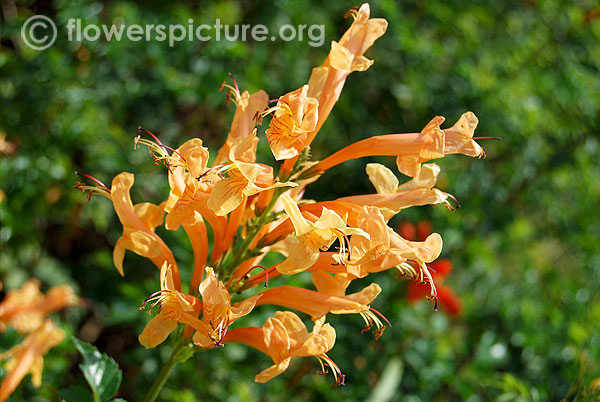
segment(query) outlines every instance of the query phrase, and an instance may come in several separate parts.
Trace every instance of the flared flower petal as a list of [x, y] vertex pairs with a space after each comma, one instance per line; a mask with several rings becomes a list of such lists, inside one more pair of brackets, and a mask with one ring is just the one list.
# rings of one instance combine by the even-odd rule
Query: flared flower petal
[[195, 344], [202, 347], [216, 346], [220, 345], [230, 326], [237, 319], [250, 313], [262, 295], [256, 295], [248, 298], [234, 306], [231, 305], [231, 300], [230, 295], [225, 285], [219, 280], [211, 267], [206, 267], [206, 278], [200, 283], [199, 290], [202, 296], [203, 321], [201, 326], [197, 327], [193, 339]]
[[393, 134], [374, 136], [354, 143], [336, 152], [308, 169], [304, 174], [307, 178], [325, 171], [332, 167], [349, 160], [370, 156], [385, 155], [396, 156], [396, 163], [400, 172], [410, 177], [415, 177], [419, 175], [421, 164], [434, 159], [441, 158], [450, 153], [462, 153], [468, 156], [484, 157], [485, 155], [481, 147], [472, 140], [472, 132], [476, 118], [471, 112], [466, 112], [456, 125], [449, 129], [443, 130], [439, 126], [445, 121], [442, 116], [435, 116], [420, 133]]
[[322, 66], [313, 69], [309, 82], [308, 96], [318, 100], [318, 121], [316, 127], [308, 136], [307, 144], [311, 143], [333, 108], [341, 93], [347, 76], [354, 71], [364, 71], [372, 65], [373, 61], [367, 59], [363, 56], [364, 52], [372, 46], [375, 41], [384, 34], [387, 28], [387, 20], [380, 18], [370, 18], [370, 6], [365, 3], [353, 14], [354, 22], [338, 42], [332, 42], [330, 53]]
[[223, 216], [228, 214], [240, 205], [245, 197], [251, 196], [272, 188], [283, 186], [295, 186], [295, 183], [273, 183], [272, 167], [260, 164], [240, 162], [238, 161], [231, 166], [227, 171], [228, 177], [217, 182], [214, 186], [208, 200], [208, 207], [218, 216]]
[[303, 217], [296, 203], [286, 194], [280, 197], [284, 208], [294, 226], [297, 243], [290, 251], [288, 257], [282, 263], [277, 266], [278, 271], [285, 274], [292, 274], [304, 271], [312, 266], [318, 259], [321, 250], [326, 251], [333, 243], [337, 238], [340, 242], [342, 255], [347, 248], [348, 236], [352, 235], [369, 237], [369, 234], [358, 228], [347, 227], [345, 219], [343, 219], [335, 212], [325, 207], [322, 207], [321, 216], [316, 219], [314, 223]]
[[284, 372], [288, 367], [292, 357], [314, 356], [318, 358], [326, 358], [332, 363], [325, 355], [334, 345], [336, 336], [335, 331], [329, 324], [325, 324], [323, 319], [316, 321], [313, 330], [310, 334], [304, 324], [296, 314], [288, 311], [277, 311], [273, 317], [269, 317], [261, 328], [251, 327], [246, 327], [235, 329], [229, 332], [224, 339], [225, 343], [234, 342], [241, 343], [253, 347], [270, 356], [273, 361], [274, 365], [264, 370], [255, 377], [255, 382], [266, 382]]
[[455, 124], [451, 128], [443, 130], [445, 134], [445, 154], [454, 154], [458, 153], [473, 157], [485, 157], [485, 153], [479, 144], [476, 143], [473, 139], [474, 132], [478, 124], [478, 118], [470, 111], [463, 114]]
[[243, 157], [239, 154], [234, 158], [231, 157], [231, 150], [234, 145], [239, 143], [251, 135], [256, 125], [256, 118], [267, 106], [269, 98], [266, 92], [261, 90], [251, 94], [247, 91], [241, 93], [234, 88], [234, 95], [237, 105], [230, 131], [228, 135], [225, 143], [219, 152], [214, 164], [225, 164], [234, 162], [236, 160], [240, 160], [248, 162], [255, 162], [256, 156], [254, 151], [254, 158], [250, 155]]
[[270, 123], [270, 127], [266, 131], [266, 136], [274, 156], [276, 160], [280, 160], [292, 158], [299, 155], [304, 146], [308, 133], [314, 130], [317, 123], [318, 113], [318, 100], [307, 96], [309, 85], [304, 86], [281, 97], [276, 105], [273, 117]]
[[178, 322], [169, 318], [167, 314], [161, 312], [151, 319], [146, 325], [144, 329], [138, 338], [140, 344], [146, 348], [153, 348], [165, 341], [172, 331], [174, 331], [177, 326]]
[[271, 366], [255, 376], [255, 382], [260, 383], [265, 383], [286, 371], [291, 361], [291, 356], [282, 360], [278, 363]]
[[367, 172], [372, 182], [376, 189], [378, 194], [373, 194], [345, 197], [338, 199], [338, 201], [353, 203], [359, 205], [369, 205], [379, 207], [387, 220], [402, 210], [414, 206], [445, 204], [452, 209], [447, 200], [451, 195], [434, 188], [440, 171], [439, 166], [435, 164], [425, 164], [420, 168], [417, 176], [406, 182], [397, 186], [398, 181], [392, 171], [383, 165], [375, 164], [367, 164]]
[[171, 266], [165, 262], [161, 268], [160, 275], [161, 290], [156, 292], [146, 299], [140, 309], [143, 309], [147, 303], [152, 303], [149, 312], [156, 306], [159, 306], [159, 310], [156, 316], [150, 320], [138, 338], [140, 343], [147, 348], [152, 348], [165, 341], [169, 334], [174, 331], [178, 323], [190, 325], [194, 329], [198, 328], [201, 322], [197, 317], [200, 311], [201, 305], [200, 301], [192, 295], [182, 293], [176, 289], [176, 284]]
[[171, 251], [154, 231], [155, 227], [162, 222], [162, 207], [146, 203], [134, 208], [130, 194], [130, 190], [134, 183], [134, 174], [124, 172], [116, 176], [113, 180], [110, 196], [115, 210], [123, 226], [123, 236], [118, 240], [113, 253], [113, 260], [118, 271], [123, 275], [123, 268], [122, 264], [125, 250], [131, 250], [140, 255], [148, 258], [159, 268], [166, 262], [172, 267], [178, 287], [180, 286], [178, 269]]

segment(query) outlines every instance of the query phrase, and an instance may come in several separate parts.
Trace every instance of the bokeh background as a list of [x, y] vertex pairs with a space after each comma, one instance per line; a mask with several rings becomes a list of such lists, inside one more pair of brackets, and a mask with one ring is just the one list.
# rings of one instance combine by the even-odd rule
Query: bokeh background
[[[455, 195], [464, 207], [452, 213], [441, 206], [414, 208], [401, 213], [392, 223], [429, 221], [445, 240], [443, 256], [453, 261], [454, 271], [445, 281], [462, 299], [463, 311], [456, 319], [432, 310], [432, 303], [407, 304], [405, 283], [389, 272], [376, 275], [385, 292], [372, 304], [394, 324], [379, 341], [360, 333], [363, 321], [357, 316], [333, 316], [339, 339], [330, 354], [348, 376], [345, 388], [330, 388], [331, 378], [317, 376], [315, 359], [298, 359], [285, 374], [265, 385], [254, 384], [254, 375], [271, 364], [269, 357], [237, 345], [197, 354], [178, 368], [162, 393], [163, 400], [280, 401], [328, 400], [335, 401], [513, 401], [594, 400], [585, 388], [600, 375], [599, 235], [600, 11], [595, 1], [386, 1], [371, 2], [372, 16], [387, 18], [390, 28], [366, 55], [376, 62], [367, 72], [351, 74], [335, 109], [314, 143], [312, 154], [317, 160], [353, 141], [375, 134], [419, 131], [434, 115], [444, 115], [450, 125], [467, 109], [480, 118], [477, 135], [503, 137], [503, 142], [482, 142], [488, 156], [484, 161], [453, 155], [437, 162], [443, 167], [438, 187]], [[157, 287], [158, 271], [148, 262], [130, 253], [126, 257], [126, 277], [121, 279], [111, 263], [112, 247], [122, 230], [109, 202], [97, 196], [90, 200], [73, 188], [76, 169], [108, 182], [121, 170], [135, 173], [134, 201], [161, 201], [169, 193], [164, 168], [154, 166], [146, 151], [132, 149], [138, 125], [159, 132], [163, 141], [174, 146], [199, 136], [215, 151], [225, 138], [234, 109], [217, 89], [230, 71], [245, 90], [265, 89], [272, 99], [302, 85], [350, 23], [342, 15], [357, 2], [231, 1], [196, 2], [55, 0], [38, 2], [2, 0], [0, 63], [0, 131], [17, 147], [14, 153], [0, 156], [0, 277], [6, 289], [17, 287], [28, 277], [39, 277], [46, 287], [67, 282], [89, 301], [89, 308], [72, 308], [56, 316], [62, 327], [115, 358], [125, 371], [120, 396], [131, 401], [141, 396], [168, 355], [169, 346], [145, 351], [136, 340], [148, 317], [136, 308]], [[307, 42], [180, 42], [171, 48], [165, 42], [67, 42], [65, 25], [69, 18], [82, 18], [85, 23], [169, 24], [188, 21], [263, 24], [274, 30], [284, 24], [324, 24], [326, 41], [322, 47], [310, 47]], [[12, 400], [57, 400], [57, 390], [84, 382], [72, 344], [67, 340], [47, 355], [43, 386], [36, 391], [26, 379]], [[319, 200], [373, 191], [364, 172], [366, 162], [377, 161], [393, 167], [392, 157], [351, 161], [329, 171], [306, 195]], [[31, 51], [18, 40], [22, 23], [32, 14], [49, 15], [59, 26], [58, 41], [46, 51]], [[159, 230], [185, 269], [193, 258], [185, 235]], [[17, 342], [18, 334], [8, 331], [0, 337], [1, 351]], [[260, 325], [270, 311], [264, 309], [243, 323]], [[273, 160], [263, 143], [261, 158]]]

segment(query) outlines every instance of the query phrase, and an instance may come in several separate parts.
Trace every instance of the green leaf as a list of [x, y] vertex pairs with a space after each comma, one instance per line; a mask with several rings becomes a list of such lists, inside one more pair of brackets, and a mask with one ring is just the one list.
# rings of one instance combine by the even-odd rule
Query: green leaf
[[73, 386], [66, 389], [60, 390], [59, 393], [62, 402], [92, 402], [93, 398], [89, 390], [83, 387], [79, 386]]
[[122, 378], [122, 374], [117, 363], [113, 359], [106, 355], [101, 353], [93, 346], [78, 339], [73, 337], [73, 341], [76, 347], [83, 357], [84, 361], [79, 366], [92, 390], [94, 394], [94, 400], [102, 402], [109, 401], [117, 391], [120, 385]]

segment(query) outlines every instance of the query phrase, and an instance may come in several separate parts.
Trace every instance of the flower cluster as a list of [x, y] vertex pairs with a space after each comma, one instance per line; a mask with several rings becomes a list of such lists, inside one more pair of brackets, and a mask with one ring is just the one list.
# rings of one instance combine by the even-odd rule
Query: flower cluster
[[37, 387], [41, 386], [43, 363], [43, 356], [47, 351], [60, 343], [64, 337], [64, 331], [56, 327], [52, 320], [48, 318], [49, 314], [79, 302], [78, 298], [70, 287], [66, 285], [57, 286], [49, 289], [45, 294], [40, 291], [40, 282], [35, 279], [30, 279], [24, 283], [20, 289], [8, 291], [6, 297], [0, 304], [0, 333], [11, 327], [19, 333], [27, 335], [21, 343], [4, 352], [0, 353], [0, 360], [7, 360], [5, 368], [8, 372], [0, 385], [0, 402], [5, 401], [20, 383], [27, 373], [31, 373], [32, 384]]
[[[76, 184], [81, 190], [99, 193], [111, 199], [124, 231], [114, 248], [114, 263], [120, 274], [124, 274], [124, 252], [129, 250], [152, 261], [160, 271], [160, 288], [139, 307], [157, 311], [138, 339], [147, 349], [159, 345], [182, 323], [184, 328], [180, 336], [200, 348], [220, 347], [233, 342], [245, 344], [267, 354], [275, 363], [255, 376], [256, 382], [266, 382], [285, 371], [293, 357], [313, 356], [320, 362], [322, 371], [333, 370], [336, 384], [344, 384], [344, 375], [327, 354], [334, 346], [336, 335], [334, 328], [325, 322], [328, 314], [359, 314], [378, 339], [389, 324], [383, 315], [369, 306], [382, 290], [375, 282], [354, 293], [346, 293], [350, 283], [373, 273], [391, 269], [428, 286], [427, 298], [437, 300], [438, 293], [428, 264], [436, 261], [443, 247], [440, 234], [433, 233], [418, 241], [407, 240], [387, 225], [390, 218], [405, 208], [422, 205], [443, 204], [453, 210], [452, 196], [435, 188], [440, 167], [426, 162], [454, 153], [483, 158], [485, 154], [473, 136], [478, 120], [473, 113], [467, 112], [450, 128], [441, 128], [444, 117], [434, 117], [421, 132], [373, 136], [354, 143], [319, 161], [310, 161], [310, 146], [338, 99], [348, 75], [356, 71], [365, 71], [374, 63], [363, 55], [387, 29], [387, 20], [371, 17], [368, 3], [348, 13], [355, 20], [339, 41], [332, 42], [330, 52], [323, 65], [313, 69], [308, 84], [271, 100], [263, 90], [252, 94], [240, 90], [235, 80], [221, 87], [237, 108], [225, 144], [212, 156], [199, 138], [191, 139], [176, 149], [164, 144], [153, 132], [140, 128], [134, 147], [147, 146], [155, 163], [166, 165], [170, 194], [161, 204], [131, 202], [130, 191], [134, 183], [134, 174], [122, 173], [115, 177], [110, 188], [96, 180], [96, 185]], [[398, 170], [411, 178], [402, 185], [391, 169], [379, 164], [367, 164], [366, 171], [376, 190], [375, 194], [355, 195], [327, 201], [305, 200], [304, 189], [331, 168], [348, 160], [375, 155], [395, 156]], [[188, 292], [182, 288], [179, 269], [172, 252], [154, 230], [163, 223], [168, 231], [183, 228], [190, 240], [195, 255]], [[283, 308], [260, 327], [237, 326], [236, 321], [262, 305], [274, 305]], [[300, 274], [311, 271], [314, 290], [287, 285], [267, 287], [270, 278]], [[258, 130], [266, 118], [270, 120], [265, 135], [278, 168], [257, 161]], [[260, 264], [270, 252], [282, 254], [281, 263], [265, 267]], [[311, 333], [296, 313], [307, 314], [315, 322]]]

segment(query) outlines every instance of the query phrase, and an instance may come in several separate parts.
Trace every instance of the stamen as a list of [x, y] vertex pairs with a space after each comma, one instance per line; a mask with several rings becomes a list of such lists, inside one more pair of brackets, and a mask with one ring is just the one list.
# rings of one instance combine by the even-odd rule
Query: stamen
[[361, 334], [363, 334], [367, 332], [372, 328], [373, 322], [368, 314], [364, 312], [361, 312], [360, 315], [363, 319], [365, 322], [366, 326], [361, 330]]
[[370, 311], [371, 310], [378, 315], [388, 324], [391, 329], [392, 327], [392, 326], [388, 319], [381, 313], [372, 307], [370, 307]]
[[396, 268], [399, 272], [399, 277], [407, 277], [412, 280], [416, 280], [416, 279], [418, 275], [414, 267], [408, 263], [404, 262], [396, 266]]
[[203, 177], [207, 176], [210, 173], [216, 170], [218, 175], [221, 176], [222, 173], [221, 170], [225, 171], [229, 169], [229, 168], [233, 166], [233, 164], [227, 165], [222, 164], [220, 165], [216, 165], [206, 170], [206, 171], [196, 178], [196, 180], [200, 181]]
[[227, 323], [223, 332], [218, 342], [218, 345], [225, 346], [221, 343], [227, 333], [230, 322], [229, 317], [229, 315], [227, 315]]
[[[333, 229], [333, 231], [337, 233], [336, 237], [337, 236], [341, 246], [340, 253], [343, 253], [342, 249], [347, 251], [347, 261], [350, 261], [351, 259], [350, 241], [347, 235], [344, 233], [339, 229]], [[344, 242], [345, 239], [345, 244]]]
[[77, 171], [75, 171], [75, 175], [78, 176], [82, 176], [94, 181], [95, 182], [99, 185], [110, 194], [111, 191], [104, 183], [97, 179], [92, 176], [86, 174], [80, 173]]
[[249, 277], [250, 272], [257, 268], [259, 268], [263, 270], [266, 278], [264, 286], [266, 288], [268, 287], [268, 283], [269, 277], [268, 279], [269, 272], [266, 268], [260, 265], [256, 265], [249, 269], [242, 277], [246, 278], [250, 278]]
[[357, 6], [353, 6], [349, 11], [345, 13], [344, 17], [345, 19], [351, 17], [355, 20], [357, 19], [358, 13], [359, 8]]
[[144, 129], [142, 126], [138, 126], [138, 132], [142, 131], [153, 137], [156, 142], [162, 147], [164, 147], [164, 145], [155, 134], [154, 134], [148, 130]]
[[434, 308], [432, 308], [436, 311], [438, 311], [438, 296], [436, 287], [432, 276], [428, 269], [428, 267], [425, 263], [421, 263], [421, 272], [422, 276], [424, 274], [427, 278], [428, 282], [424, 283], [429, 283], [431, 288], [431, 295], [426, 298], [429, 300], [435, 300]]
[[[189, 171], [189, 167], [185, 158], [175, 149], [162, 143], [156, 135], [138, 125], [138, 132], [144, 132], [151, 136], [156, 142], [151, 141], [143, 138], [139, 135], [134, 138], [134, 148], [137, 149], [141, 144], [147, 146], [156, 166], [161, 162], [168, 168], [171, 173], [173, 173], [172, 167], [176, 168], [181, 167]], [[168, 150], [170, 150], [180, 158], [169, 155]]]
[[340, 369], [335, 362], [324, 353], [318, 356], [318, 357], [324, 360], [327, 364], [331, 368], [334, 375], [335, 383], [331, 384], [331, 386], [338, 386], [345, 385], [345, 375], [343, 374], [342, 373]]
[[[228, 103], [232, 100], [234, 104], [238, 105], [241, 98], [240, 92], [239, 91], [239, 87], [236, 80], [235, 80], [230, 72], [228, 75], [232, 80], [234, 86], [232, 86], [223, 81], [219, 87], [219, 92], [226, 88], [228, 89], [226, 97], [226, 104], [230, 104]], [[233, 94], [233, 99], [232, 97]]]
[[328, 371], [325, 367], [323, 363], [323, 361], [321, 357], [317, 355], [315, 357], [318, 361], [321, 366], [321, 370], [316, 373], [319, 375], [324, 375], [328, 373]]
[[503, 138], [499, 137], [487, 137], [483, 136], [485, 137], [472, 137], [472, 140], [481, 140], [490, 139], [499, 141], [503, 141]]
[[233, 83], [235, 87], [236, 92], [239, 93], [239, 88], [237, 82], [231, 73], [232, 72], [228, 72], [228, 76], [231, 78]]
[[138, 310], [143, 310], [148, 302], [152, 301], [155, 299], [157, 300], [153, 303], [148, 311], [148, 314], [151, 315], [151, 312], [153, 308], [165, 298], [165, 293], [168, 293], [172, 291], [164, 289], [155, 292], [148, 296], [138, 308]]
[[92, 186], [82, 182], [77, 181], [74, 185], [74, 188], [78, 189], [83, 192], [89, 192], [87, 197], [88, 201], [91, 200], [92, 195], [99, 194], [111, 199], [111, 190], [105, 185], [100, 181], [96, 179], [89, 175], [81, 174], [76, 171], [75, 174], [77, 176], [84, 176], [96, 182], [97, 183]]
[[462, 208], [461, 205], [457, 199], [452, 195], [448, 193], [446, 193], [450, 199], [451, 198], [456, 203], [457, 207], [458, 208]]

